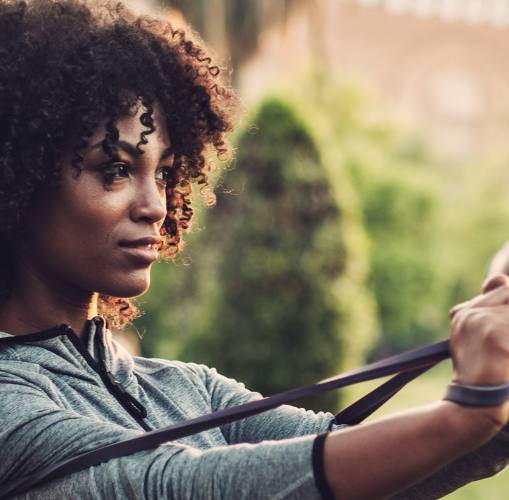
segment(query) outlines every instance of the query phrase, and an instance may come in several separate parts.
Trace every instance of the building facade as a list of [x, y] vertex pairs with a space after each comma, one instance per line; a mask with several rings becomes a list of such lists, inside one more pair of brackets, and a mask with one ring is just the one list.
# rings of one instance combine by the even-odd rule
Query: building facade
[[248, 100], [254, 99], [277, 80], [296, 78], [306, 58], [319, 57], [335, 73], [346, 76], [354, 75], [367, 81], [399, 113], [406, 114], [429, 135], [438, 149], [460, 161], [467, 161], [488, 151], [509, 149], [509, 0], [318, 0], [295, 13], [284, 27], [274, 28], [263, 35], [258, 52], [242, 66], [238, 80], [241, 92]]

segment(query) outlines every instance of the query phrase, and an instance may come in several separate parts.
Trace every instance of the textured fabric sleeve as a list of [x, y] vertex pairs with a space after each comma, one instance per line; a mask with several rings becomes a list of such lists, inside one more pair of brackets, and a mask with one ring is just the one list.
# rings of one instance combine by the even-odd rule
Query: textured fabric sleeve
[[[334, 416], [330, 413], [309, 411], [288, 405], [283, 406], [256, 416], [221, 427], [224, 437], [229, 444], [244, 443], [257, 443], [263, 440], [275, 440], [320, 433], [345, 427], [344, 425], [337, 426], [334, 422]], [[218, 374], [216, 370], [202, 365], [188, 364], [201, 378], [206, 387], [211, 399], [212, 410], [215, 411], [262, 398], [259, 393], [248, 391], [243, 384]]]
[[[312, 465], [312, 451], [315, 435], [286, 440], [218, 447], [203, 451], [177, 442], [164, 445], [157, 449], [120, 458], [38, 487], [16, 498], [36, 500], [86, 499], [103, 500], [122, 498], [149, 500], [223, 499], [228, 500], [255, 499], [321, 499], [315, 483]], [[77, 414], [58, 401], [58, 393], [54, 399], [47, 394], [51, 387], [38, 387], [18, 377], [6, 373], [0, 375], [0, 447], [2, 454], [0, 465], [0, 482], [31, 473], [42, 467], [96, 447], [139, 435], [140, 431], [127, 429], [118, 425]]]
[[509, 423], [491, 441], [479, 448], [470, 452], [451, 463], [423, 481], [392, 497], [391, 500], [431, 500], [441, 498], [447, 495], [470, 482], [490, 477], [504, 469], [509, 464]]
[[57, 500], [78, 498], [82, 500], [109, 500], [114, 498], [136, 500], [188, 499], [199, 500], [223, 499], [228, 500], [264, 500], [269, 499], [294, 500], [321, 500], [320, 495], [315, 484], [311, 464], [311, 453], [314, 437], [310, 436], [275, 442], [265, 442], [255, 445], [247, 444], [215, 448], [204, 452], [182, 445], [169, 444], [152, 451], [140, 453], [114, 460], [40, 487], [19, 498], [26, 500]]

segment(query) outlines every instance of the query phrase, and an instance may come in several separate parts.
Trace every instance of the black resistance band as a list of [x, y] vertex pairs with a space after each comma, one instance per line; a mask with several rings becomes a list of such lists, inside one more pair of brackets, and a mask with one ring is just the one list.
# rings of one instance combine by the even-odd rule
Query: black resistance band
[[397, 375], [349, 407], [337, 414], [335, 423], [353, 425], [359, 423], [381, 406], [409, 382], [441, 361], [450, 357], [448, 341], [442, 341], [410, 351], [322, 381], [316, 384], [292, 390], [263, 399], [254, 401], [174, 424], [157, 430], [151, 431], [141, 436], [102, 447], [51, 465], [31, 475], [5, 482], [0, 485], [0, 500], [23, 493], [34, 487], [105, 462], [112, 459], [155, 448], [161, 444], [234, 422], [307, 397], [362, 382], [396, 374]]

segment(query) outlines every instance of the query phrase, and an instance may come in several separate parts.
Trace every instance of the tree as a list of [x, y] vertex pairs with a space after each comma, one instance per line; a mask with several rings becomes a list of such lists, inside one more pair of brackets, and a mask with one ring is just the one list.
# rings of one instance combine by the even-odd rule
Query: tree
[[[344, 270], [345, 262], [341, 210], [334, 198], [318, 150], [306, 128], [290, 107], [277, 99], [269, 99], [262, 104], [256, 117], [257, 134], [246, 133], [239, 139], [237, 167], [228, 173], [225, 183], [230, 193], [219, 194], [217, 206], [209, 216], [208, 229], [211, 234], [221, 234], [221, 254], [225, 257], [217, 264], [220, 288], [208, 335], [191, 341], [184, 351], [186, 356], [216, 366], [220, 372], [243, 381], [251, 389], [270, 394], [315, 381], [334, 374], [342, 365], [342, 317], [339, 305], [332, 289], [334, 283]], [[337, 394], [329, 393], [306, 405], [331, 409], [337, 408]]]

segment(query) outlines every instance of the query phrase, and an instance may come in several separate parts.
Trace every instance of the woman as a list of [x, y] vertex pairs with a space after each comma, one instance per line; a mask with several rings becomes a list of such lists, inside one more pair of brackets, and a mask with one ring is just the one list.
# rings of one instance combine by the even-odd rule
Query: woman
[[[225, 135], [231, 131], [236, 100], [201, 47], [160, 19], [138, 18], [122, 5], [66, 0], [37, 0], [27, 3], [14, 0], [0, 3], [0, 232], [1, 271], [0, 342], [0, 482], [26, 475], [65, 458], [176, 422], [261, 397], [204, 366], [132, 357], [113, 341], [99, 312], [121, 325], [136, 313], [128, 298], [144, 293], [150, 284], [150, 267], [159, 254], [171, 255], [179, 251], [181, 234], [191, 221], [190, 180], [196, 180], [207, 197], [208, 158], [213, 150], [223, 160], [231, 153]], [[401, 498], [436, 498], [470, 480], [493, 474], [506, 464], [509, 448], [503, 428], [509, 417], [509, 403], [475, 407], [443, 401], [367, 425], [337, 431], [332, 414], [315, 414], [287, 406], [261, 415], [168, 444], [157, 449], [120, 458], [36, 488], [20, 497], [30, 499], [194, 498], [385, 499], [431, 475], [430, 479], [401, 494]], [[451, 338], [456, 383], [493, 387], [509, 381], [509, 283], [500, 277], [489, 282], [483, 295], [454, 309]]]

